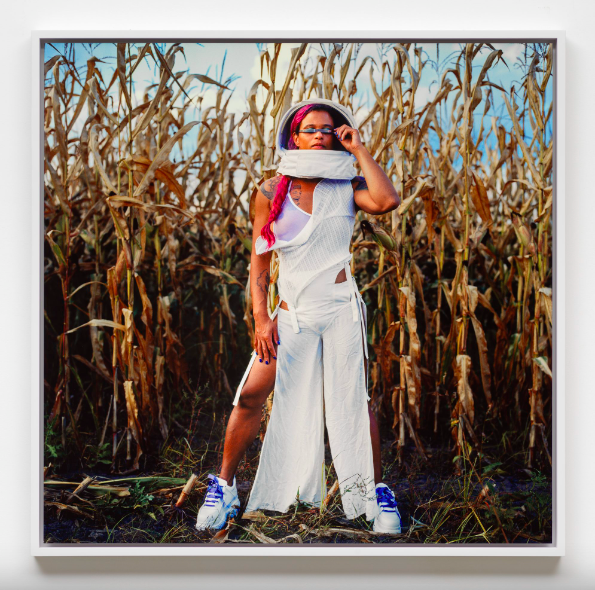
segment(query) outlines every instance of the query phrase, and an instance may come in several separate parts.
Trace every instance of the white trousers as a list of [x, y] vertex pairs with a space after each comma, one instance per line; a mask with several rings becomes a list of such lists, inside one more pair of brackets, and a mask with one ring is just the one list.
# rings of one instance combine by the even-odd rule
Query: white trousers
[[[347, 518], [351, 519], [364, 514], [369, 521], [377, 516], [372, 448], [368, 410], [367, 379], [363, 360], [367, 353], [365, 305], [347, 265], [339, 264], [327, 270], [313, 280], [300, 295], [299, 305], [291, 311], [277, 307], [279, 336], [273, 406], [260, 457], [260, 463], [245, 511], [264, 509], [286, 512], [296, 500], [319, 507], [326, 494], [324, 431], [325, 418], [334, 467], [338, 477], [343, 508]], [[346, 266], [347, 281], [335, 283], [338, 272]], [[295, 332], [293, 318], [295, 314], [299, 317], [299, 331]], [[353, 298], [356, 298], [358, 313], [354, 315]], [[247, 373], [238, 389], [238, 395], [245, 381]]]

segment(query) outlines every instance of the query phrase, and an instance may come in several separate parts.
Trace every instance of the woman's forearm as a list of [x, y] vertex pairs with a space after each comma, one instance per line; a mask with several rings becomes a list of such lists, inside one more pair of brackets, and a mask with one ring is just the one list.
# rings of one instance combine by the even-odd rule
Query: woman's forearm
[[398, 207], [400, 200], [398, 193], [382, 168], [378, 164], [364, 146], [362, 145], [353, 152], [361, 168], [367, 187], [370, 197], [379, 207], [388, 211]]
[[253, 307], [253, 314], [255, 318], [262, 317], [268, 317], [267, 304], [267, 298], [270, 281], [270, 262], [272, 254], [269, 252], [264, 254], [258, 255], [253, 250], [251, 256], [251, 277], [250, 284]]

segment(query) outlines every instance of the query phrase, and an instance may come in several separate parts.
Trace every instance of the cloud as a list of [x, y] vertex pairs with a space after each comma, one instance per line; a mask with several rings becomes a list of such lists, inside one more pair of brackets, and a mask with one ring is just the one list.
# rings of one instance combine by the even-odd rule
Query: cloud
[[356, 112], [355, 116], [355, 119], [358, 126], [363, 122], [368, 115], [370, 111], [370, 109], [364, 106], [363, 106]]
[[494, 49], [501, 49], [503, 52], [503, 58], [510, 66], [515, 62], [517, 58], [522, 57], [524, 50], [524, 45], [520, 43], [493, 43]]
[[414, 105], [419, 108], [423, 108], [427, 103], [432, 101], [435, 97], [439, 89], [439, 84], [434, 83], [431, 87], [423, 85], [419, 85], [416, 91], [415, 97], [415, 101]]
[[[300, 43], [283, 43], [279, 55], [277, 62], [275, 88], [281, 88], [285, 80], [291, 60], [291, 49], [300, 46]], [[249, 72], [252, 82], [258, 80], [261, 76], [260, 56], [257, 55]], [[265, 60], [263, 71], [262, 79], [269, 84], [271, 81], [268, 75], [268, 68]], [[271, 57], [274, 57], [274, 43], [268, 43], [266, 46]]]

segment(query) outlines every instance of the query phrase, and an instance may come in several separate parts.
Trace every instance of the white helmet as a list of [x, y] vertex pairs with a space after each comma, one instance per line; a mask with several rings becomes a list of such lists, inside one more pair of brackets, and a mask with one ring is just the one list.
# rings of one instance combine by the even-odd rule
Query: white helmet
[[353, 178], [357, 173], [354, 166], [356, 159], [354, 155], [345, 150], [326, 150], [322, 151], [300, 150], [288, 150], [291, 122], [293, 117], [303, 106], [311, 104], [318, 104], [330, 107], [335, 111], [333, 115], [337, 126], [345, 124], [353, 128], [357, 128], [354, 116], [347, 108], [336, 102], [321, 98], [303, 100], [290, 107], [283, 116], [280, 122], [276, 140], [277, 152], [281, 157], [278, 173], [307, 178], [317, 177], [340, 178]]
[[338, 115], [337, 119], [338, 127], [342, 124], [346, 124], [353, 128], [358, 128], [353, 114], [346, 107], [336, 102], [327, 99], [319, 98], [315, 99], [307, 99], [297, 103], [288, 109], [281, 119], [278, 130], [276, 146], [278, 151], [282, 155], [287, 151], [287, 147], [290, 134], [290, 128], [293, 117], [302, 107], [311, 104], [321, 104], [333, 108]]

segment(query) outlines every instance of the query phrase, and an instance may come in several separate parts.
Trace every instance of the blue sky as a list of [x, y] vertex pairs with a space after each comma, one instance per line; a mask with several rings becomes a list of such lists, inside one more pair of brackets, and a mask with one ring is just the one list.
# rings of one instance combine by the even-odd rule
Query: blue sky
[[[233, 92], [228, 111], [239, 113], [235, 120], [247, 109], [246, 98], [251, 87], [260, 76], [260, 61], [257, 43], [226, 43], [183, 43], [184, 54], [177, 52], [173, 71], [207, 75], [220, 82], [232, 77], [232, 81], [229, 85]], [[417, 111], [433, 98], [438, 90], [441, 76], [448, 68], [453, 67], [458, 53], [464, 47], [464, 43], [439, 43], [439, 72], [435, 70], [438, 54], [437, 43], [417, 43], [423, 51], [423, 60], [432, 60], [423, 69], [415, 101]], [[508, 66], [501, 62], [491, 68], [488, 79], [508, 90], [513, 85], [519, 91], [525, 72], [521, 64], [525, 48], [521, 43], [493, 43], [494, 48], [503, 50], [503, 57]], [[116, 66], [116, 47], [114, 43], [88, 44], [75, 44], [75, 62], [81, 75], [86, 74], [86, 61], [93, 55], [103, 60], [98, 66], [107, 85]], [[133, 105], [141, 103], [146, 88], [158, 82], [158, 68], [149, 56], [135, 71], [133, 79]], [[361, 121], [375, 101], [369, 82], [369, 60], [357, 79], [358, 90], [355, 105], [364, 105], [355, 118]], [[347, 77], [348, 81], [366, 56], [372, 56], [379, 65], [383, 51], [387, 55], [392, 66], [395, 53], [390, 44], [365, 43], [359, 52], [356, 63], [352, 63]], [[493, 103], [483, 124], [486, 129], [490, 127], [490, 117], [497, 116], [508, 131], [512, 126], [499, 90], [493, 89]], [[299, 43], [283, 43], [277, 71], [277, 87], [281, 88], [288, 68], [292, 49]], [[203, 108], [215, 103], [216, 86], [193, 83], [187, 92], [193, 98], [203, 93]], [[319, 53], [329, 54], [330, 44], [311, 43], [301, 62], [309, 55], [315, 58]], [[474, 62], [473, 83], [481, 69], [481, 65], [492, 50], [484, 46]], [[381, 81], [379, 69], [374, 67], [374, 78], [379, 92], [388, 86], [388, 73]], [[64, 44], [54, 44], [54, 48], [46, 46], [45, 60], [65, 51]], [[475, 110], [476, 122], [474, 129], [476, 134], [479, 129], [479, 120], [483, 112], [483, 103]], [[552, 101], [553, 76], [546, 92], [547, 106]], [[413, 67], [417, 69], [417, 60], [412, 43], [409, 53]], [[186, 111], [186, 122], [191, 121], [193, 116], [198, 117], [197, 111]], [[451, 108], [442, 106], [442, 116], [449, 116]], [[345, 43], [340, 57], [344, 59], [349, 47]], [[163, 53], [172, 44], [159, 44]], [[527, 54], [527, 63], [531, 60], [532, 51], [529, 47]], [[52, 75], [50, 70], [45, 84], [50, 84]], [[531, 129], [527, 120], [525, 128], [530, 136]], [[455, 77], [450, 73], [449, 78], [455, 85]], [[80, 116], [78, 123], [83, 123], [86, 117]], [[194, 134], [190, 132], [187, 139], [191, 141]], [[405, 79], [409, 81], [409, 73], [405, 71]], [[551, 133], [551, 118], [547, 133]], [[241, 130], [247, 132], [246, 122]], [[154, 89], [150, 89], [149, 96], [153, 96]], [[461, 72], [465, 64], [461, 59]], [[273, 53], [271, 42], [269, 53]], [[516, 100], [520, 107], [520, 97]], [[264, 80], [269, 81], [265, 73]], [[114, 84], [114, 96], [117, 88]], [[229, 96], [226, 91], [224, 99]]]

